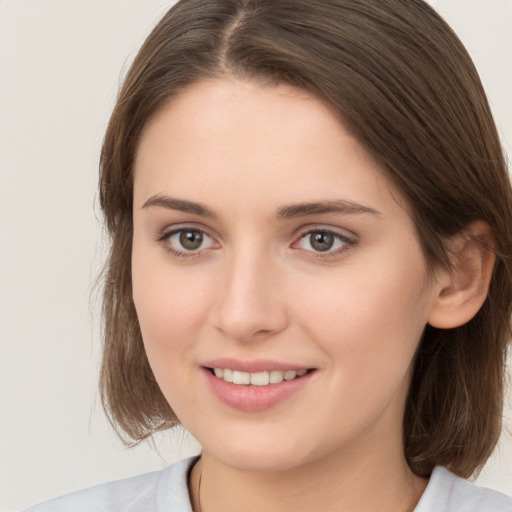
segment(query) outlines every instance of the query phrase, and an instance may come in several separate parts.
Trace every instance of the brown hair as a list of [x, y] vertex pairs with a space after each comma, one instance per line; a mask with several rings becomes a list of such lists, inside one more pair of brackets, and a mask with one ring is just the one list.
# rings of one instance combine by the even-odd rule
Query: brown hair
[[443, 465], [464, 478], [481, 468], [495, 447], [501, 428], [506, 351], [508, 343], [512, 296], [511, 262], [512, 248], [512, 196], [502, 150], [486, 97], [472, 61], [454, 33], [434, 10], [421, 0], [182, 0], [171, 8], [144, 43], [125, 79], [106, 133], [100, 163], [100, 199], [112, 245], [105, 272], [104, 305], [104, 356], [101, 377], [102, 402], [113, 425], [136, 442], [179, 423], [158, 387], [146, 357], [132, 297], [131, 266], [133, 163], [141, 133], [148, 122], [170, 98], [196, 81], [228, 75], [274, 83], [285, 83], [307, 90], [331, 104], [355, 136], [380, 161], [391, 181], [408, 201], [428, 265], [449, 267], [449, 258], [444, 242], [475, 220], [487, 221], [493, 232], [497, 259], [487, 301], [468, 324], [446, 331], [427, 326], [417, 356], [404, 419], [404, 450], [413, 472], [427, 477], [435, 465]]

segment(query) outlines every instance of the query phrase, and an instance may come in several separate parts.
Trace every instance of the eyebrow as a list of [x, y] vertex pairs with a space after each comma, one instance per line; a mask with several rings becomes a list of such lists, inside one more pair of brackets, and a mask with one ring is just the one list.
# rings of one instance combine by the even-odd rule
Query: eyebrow
[[[369, 214], [381, 216], [381, 213], [374, 209], [357, 203], [345, 200], [334, 200], [332, 201], [324, 201], [286, 205], [278, 208], [276, 215], [277, 220], [282, 220], [298, 218], [313, 215], [334, 213], [335, 214]], [[217, 215], [210, 209], [200, 203], [164, 196], [158, 194], [151, 197], [143, 204], [142, 209], [153, 207], [159, 207], [209, 218], [217, 218]]]
[[348, 215], [351, 214], [369, 214], [381, 216], [380, 212], [376, 210], [354, 202], [343, 200], [335, 200], [331, 201], [326, 201], [307, 203], [294, 204], [280, 207], [277, 212], [277, 219], [290, 219], [312, 215], [335, 213]]
[[143, 204], [142, 209], [152, 207], [160, 207], [172, 210], [180, 211], [185, 213], [189, 213], [204, 217], [213, 218], [217, 217], [210, 209], [198, 203], [180, 199], [173, 198], [166, 196], [158, 195], [158, 194], [151, 197]]

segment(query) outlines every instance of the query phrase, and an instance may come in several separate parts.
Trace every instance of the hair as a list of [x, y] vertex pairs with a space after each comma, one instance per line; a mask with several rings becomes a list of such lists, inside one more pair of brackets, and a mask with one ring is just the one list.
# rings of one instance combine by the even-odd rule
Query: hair
[[156, 432], [180, 424], [157, 384], [147, 359], [132, 296], [131, 268], [133, 177], [135, 156], [143, 129], [168, 101], [193, 84], [208, 79], [227, 77], [298, 87], [329, 103], [355, 137], [379, 161], [387, 177], [408, 203], [426, 261], [431, 269], [451, 266], [446, 241], [463, 231], [474, 220], [484, 221], [491, 227], [495, 243], [496, 262], [487, 300], [473, 319], [458, 328], [443, 330], [427, 326], [418, 349], [403, 421], [404, 452], [411, 469], [419, 476], [428, 476], [438, 464], [465, 478], [482, 468], [495, 446], [500, 435], [512, 298], [512, 195], [504, 156], [486, 97], [476, 70], [461, 42], [440, 16], [423, 0], [181, 0], [168, 11], [143, 44], [124, 80], [105, 137], [100, 160], [100, 201], [112, 247], [104, 271], [104, 350], [100, 384], [104, 410], [122, 439], [135, 444]]

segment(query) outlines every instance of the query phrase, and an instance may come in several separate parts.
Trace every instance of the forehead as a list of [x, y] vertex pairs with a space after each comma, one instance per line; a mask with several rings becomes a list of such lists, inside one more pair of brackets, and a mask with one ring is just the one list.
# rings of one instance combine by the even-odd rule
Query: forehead
[[139, 203], [156, 194], [167, 193], [194, 200], [199, 197], [212, 200], [228, 186], [233, 193], [233, 199], [258, 194], [268, 200], [273, 199], [277, 202], [299, 202], [314, 199], [334, 200], [340, 197], [354, 201], [379, 203], [399, 196], [392, 189], [380, 166], [370, 153], [351, 135], [338, 116], [326, 103], [306, 92], [286, 85], [263, 85], [253, 82], [225, 79], [200, 82], [192, 86], [170, 101], [146, 126], [139, 145], [135, 165], [135, 201]]
[[228, 147], [230, 154], [238, 156], [257, 147], [270, 149], [269, 143], [284, 148], [287, 143], [298, 144], [297, 150], [310, 140], [313, 132], [322, 130], [327, 136], [330, 123], [339, 128], [332, 111], [321, 101], [302, 90], [285, 85], [264, 85], [256, 82], [231, 79], [218, 79], [195, 83], [170, 100], [148, 123], [143, 131], [137, 154], [136, 169], [149, 152], [161, 149], [164, 144], [170, 152], [181, 149], [194, 149], [195, 155], [207, 149], [210, 154], [226, 153]]

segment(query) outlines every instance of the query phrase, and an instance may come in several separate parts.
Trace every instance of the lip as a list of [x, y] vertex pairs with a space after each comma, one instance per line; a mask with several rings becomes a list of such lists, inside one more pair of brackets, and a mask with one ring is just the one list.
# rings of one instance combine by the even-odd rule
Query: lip
[[303, 376], [292, 380], [266, 386], [240, 385], [229, 383], [217, 377], [211, 372], [210, 368], [228, 368], [233, 370], [254, 373], [262, 371], [283, 370], [285, 371], [307, 369], [303, 366], [285, 364], [269, 361], [258, 361], [250, 362], [236, 361], [223, 359], [208, 362], [200, 368], [213, 395], [225, 405], [243, 412], [259, 412], [267, 410], [279, 404], [298, 392], [309, 383], [315, 371], [308, 372]]

